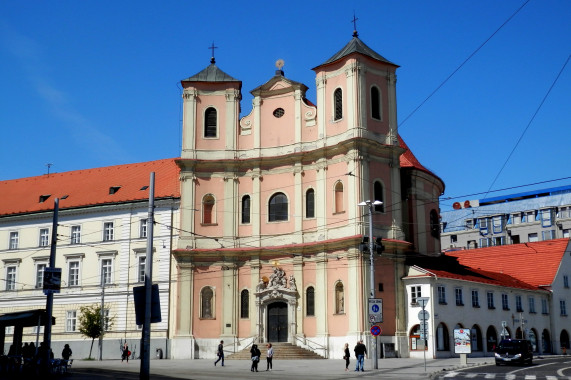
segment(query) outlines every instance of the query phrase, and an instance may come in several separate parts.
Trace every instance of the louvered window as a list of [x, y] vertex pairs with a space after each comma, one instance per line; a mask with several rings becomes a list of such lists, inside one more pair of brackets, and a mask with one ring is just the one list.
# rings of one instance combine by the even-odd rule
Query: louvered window
[[204, 136], [207, 137], [217, 137], [217, 112], [215, 108], [209, 107], [211, 108], [206, 109], [205, 114], [205, 123]]
[[381, 111], [380, 100], [380, 93], [378, 88], [376, 87], [372, 87], [371, 90], [371, 117], [374, 119], [380, 120], [381, 118], [381, 114], [380, 109]]
[[342, 102], [342, 90], [339, 88], [335, 90], [334, 95], [334, 120], [339, 120], [343, 117]]

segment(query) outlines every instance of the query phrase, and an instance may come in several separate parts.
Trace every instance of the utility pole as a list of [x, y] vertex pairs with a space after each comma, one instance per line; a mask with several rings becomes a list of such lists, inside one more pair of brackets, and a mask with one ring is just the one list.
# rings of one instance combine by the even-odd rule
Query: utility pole
[[147, 230], [147, 245], [146, 254], [145, 277], [145, 315], [142, 334], [141, 355], [140, 376], [140, 380], [149, 380], [150, 376], [150, 337], [151, 315], [152, 289], [152, 271], [153, 259], [152, 255], [153, 249], [154, 211], [154, 199], [155, 173], [151, 171], [150, 176], [149, 199]]
[[[52, 322], [53, 308], [53, 291], [48, 289], [46, 296], [47, 296], [46, 303], [46, 313], [47, 321], [45, 321], [44, 342], [46, 349], [44, 360], [44, 362], [46, 369], [50, 359], [51, 345]], [[50, 270], [55, 269], [57, 233], [59, 206], [59, 198], [54, 199], [54, 210], [52, 226], [52, 230], [49, 265]]]
[[101, 278], [102, 292], [101, 302], [100, 315], [100, 324], [101, 328], [99, 340], [99, 360], [102, 361], [103, 343], [104, 325], [105, 311], [104, 307], [105, 287], [105, 279], [103, 273], [102, 274]]
[[[383, 204], [382, 202], [377, 200], [373, 201], [367, 200], [358, 204], [358, 206], [367, 206], [369, 211], [369, 243], [370, 265], [370, 293], [369, 298], [375, 298], [375, 281], [374, 258], [374, 252], [373, 248], [374, 244], [373, 239], [373, 222], [372, 218], [374, 206]], [[373, 339], [374, 344], [372, 345], [373, 350], [374, 362], [374, 369], [378, 369], [377, 341], [375, 336]]]

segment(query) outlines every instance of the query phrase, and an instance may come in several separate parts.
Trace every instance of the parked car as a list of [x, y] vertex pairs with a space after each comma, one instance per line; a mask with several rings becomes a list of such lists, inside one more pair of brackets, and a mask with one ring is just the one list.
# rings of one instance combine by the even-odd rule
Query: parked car
[[505, 339], [500, 342], [495, 351], [495, 361], [496, 365], [515, 363], [516, 364], [525, 364], [532, 365], [533, 353], [531, 342], [527, 340], [519, 339]]

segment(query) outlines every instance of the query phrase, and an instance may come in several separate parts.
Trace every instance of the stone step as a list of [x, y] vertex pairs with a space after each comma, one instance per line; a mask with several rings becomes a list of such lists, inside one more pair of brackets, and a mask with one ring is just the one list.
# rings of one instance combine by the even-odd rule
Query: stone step
[[[312, 351], [293, 345], [290, 343], [273, 343], [274, 357], [276, 360], [323, 359], [323, 357]], [[251, 360], [251, 352], [250, 354], [251, 345], [242, 350], [230, 355], [226, 356], [227, 359], [240, 360]], [[257, 344], [261, 352], [261, 359], [265, 361], [267, 350], [267, 348], [265, 344]]]

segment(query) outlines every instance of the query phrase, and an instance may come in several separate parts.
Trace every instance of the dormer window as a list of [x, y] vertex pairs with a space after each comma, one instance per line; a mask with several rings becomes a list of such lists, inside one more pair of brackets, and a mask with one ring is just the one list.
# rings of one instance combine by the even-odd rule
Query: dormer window
[[48, 200], [48, 199], [51, 195], [52, 194], [48, 194], [46, 195], [40, 195], [39, 199], [39, 203], [42, 203]]
[[121, 187], [122, 186], [111, 186], [109, 189], [109, 194], [112, 195], [118, 192]]

